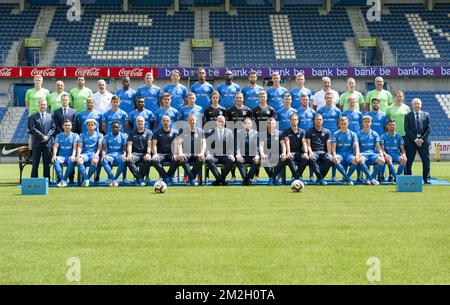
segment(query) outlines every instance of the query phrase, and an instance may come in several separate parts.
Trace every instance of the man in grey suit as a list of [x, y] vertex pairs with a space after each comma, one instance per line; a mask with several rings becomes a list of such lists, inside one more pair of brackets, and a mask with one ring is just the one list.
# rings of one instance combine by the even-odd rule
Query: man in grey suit
[[[243, 123], [244, 129], [242, 129], [237, 132], [236, 147], [236, 163], [239, 171], [243, 179], [242, 184], [246, 186], [251, 185], [251, 180], [259, 168], [259, 161], [258, 142], [259, 144], [258, 136], [258, 132], [252, 128], [252, 121], [250, 118], [246, 118]], [[250, 164], [250, 168], [247, 173], [245, 164]]]
[[56, 131], [55, 136], [60, 133], [64, 132], [63, 127], [64, 121], [69, 119], [72, 123], [72, 132], [75, 132], [76, 126], [76, 112], [73, 108], [69, 108], [69, 94], [64, 92], [61, 96], [61, 101], [62, 107], [54, 111], [53, 117], [54, 123], [55, 121]]
[[[225, 128], [225, 117], [221, 115], [216, 118], [217, 127], [211, 130], [207, 135], [208, 151], [206, 158], [206, 163], [211, 170], [216, 180], [211, 184], [215, 186], [224, 185], [224, 186], [228, 185], [226, 178], [229, 173], [234, 166], [235, 161], [234, 152], [234, 138], [232, 129]], [[223, 164], [224, 168], [221, 174], [219, 174], [216, 164]]]
[[428, 113], [421, 110], [422, 104], [421, 100], [417, 98], [412, 100], [412, 106], [413, 110], [406, 115], [404, 123], [405, 135], [404, 139], [407, 159], [405, 173], [407, 175], [412, 175], [412, 165], [414, 161], [416, 153], [418, 152], [423, 164], [423, 179], [425, 184], [431, 184], [430, 179], [430, 163], [429, 150], [431, 143], [429, 136], [431, 131], [430, 124], [430, 117]]
[[55, 125], [51, 115], [46, 112], [47, 106], [47, 102], [44, 98], [39, 101], [39, 112], [30, 117], [30, 127], [32, 147], [32, 165], [31, 178], [38, 178], [38, 170], [41, 157], [42, 155], [43, 163], [43, 177], [50, 179], [50, 159], [51, 161], [50, 150], [53, 142], [53, 138], [55, 131]]

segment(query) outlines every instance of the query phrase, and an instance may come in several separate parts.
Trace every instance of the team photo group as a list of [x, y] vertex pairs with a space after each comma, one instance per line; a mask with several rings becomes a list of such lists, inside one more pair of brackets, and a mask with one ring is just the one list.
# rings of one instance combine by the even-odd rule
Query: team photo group
[[206, 71], [200, 67], [197, 72], [198, 80], [188, 88], [180, 83], [181, 75], [178, 70], [172, 71], [169, 84], [161, 88], [153, 84], [154, 78], [150, 72], [145, 75], [145, 85], [132, 90], [131, 79], [125, 76], [122, 80], [122, 88], [114, 92], [108, 91], [106, 80], [99, 79], [95, 93], [85, 85], [85, 77], [77, 77], [77, 87], [66, 91], [62, 81], [56, 81], [53, 94], [44, 88], [44, 78], [40, 75], [34, 76], [34, 88], [27, 91], [25, 100], [28, 114], [30, 161], [32, 165], [31, 177], [37, 177], [42, 157], [43, 177], [51, 179], [51, 164], [56, 175], [56, 185], [61, 188], [78, 182], [83, 188], [99, 182], [102, 169], [107, 175], [107, 185], [114, 187], [125, 185], [153, 185], [149, 174], [152, 167], [158, 172], [159, 180], [170, 186], [176, 181], [193, 186], [208, 183], [210, 172], [213, 186], [227, 185], [241, 179], [243, 185], [252, 185], [267, 175], [269, 185], [282, 185], [287, 178], [307, 184], [326, 185], [330, 182], [351, 185], [357, 182], [369, 185], [378, 185], [383, 182], [394, 184], [398, 175], [411, 175], [414, 157], [418, 152], [423, 162], [423, 179], [425, 184], [430, 184], [430, 119], [429, 114], [421, 110], [422, 102], [417, 98], [407, 102], [402, 91], [396, 91], [394, 96], [383, 88], [384, 80], [380, 77], [375, 78], [375, 88], [364, 96], [356, 88], [356, 81], [352, 78], [347, 79], [347, 88], [339, 88], [342, 94], [332, 88], [331, 79], [327, 77], [322, 78], [322, 89], [314, 93], [305, 86], [305, 76], [300, 73], [296, 75], [294, 88], [290, 90], [283, 87], [280, 73], [272, 73], [271, 87], [266, 90], [259, 85], [256, 71], [249, 72], [248, 85], [241, 88], [233, 79], [232, 71], [225, 71], [225, 81], [216, 88], [206, 80]]

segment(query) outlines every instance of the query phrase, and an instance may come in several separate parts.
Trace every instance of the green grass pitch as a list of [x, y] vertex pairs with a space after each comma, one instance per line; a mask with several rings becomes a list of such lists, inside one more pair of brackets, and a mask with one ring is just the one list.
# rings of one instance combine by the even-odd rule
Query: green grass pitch
[[[450, 284], [450, 186], [426, 186], [423, 193], [395, 193], [395, 186], [345, 186], [307, 187], [303, 193], [293, 193], [288, 186], [274, 187], [170, 187], [166, 194], [154, 194], [151, 187], [68, 189], [50, 189], [48, 196], [21, 196], [17, 187], [18, 165], [0, 165], [0, 284]], [[81, 282], [69, 282], [65, 276], [68, 271], [67, 260], [71, 257], [79, 258]], [[450, 163], [432, 163], [432, 176], [450, 182]], [[380, 260], [380, 281], [370, 282], [367, 278], [369, 267], [366, 263], [371, 256]], [[421, 172], [420, 164], [415, 164], [416, 171]]]

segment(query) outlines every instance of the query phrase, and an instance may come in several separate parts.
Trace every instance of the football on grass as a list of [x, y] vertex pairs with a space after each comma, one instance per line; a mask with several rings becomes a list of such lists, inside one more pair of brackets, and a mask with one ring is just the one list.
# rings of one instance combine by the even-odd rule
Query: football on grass
[[291, 184], [291, 188], [293, 192], [302, 192], [304, 189], [304, 183], [300, 180], [293, 180]]
[[154, 185], [154, 189], [155, 193], [165, 193], [167, 189], [167, 184], [165, 182], [161, 181], [157, 181]]

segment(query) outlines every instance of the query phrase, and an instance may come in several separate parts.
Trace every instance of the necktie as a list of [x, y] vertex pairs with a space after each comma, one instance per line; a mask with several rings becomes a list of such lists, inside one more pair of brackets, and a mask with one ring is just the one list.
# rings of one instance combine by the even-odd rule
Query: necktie
[[194, 142], [195, 138], [195, 131], [191, 131], [191, 155], [194, 155], [194, 150], [195, 140]]
[[41, 113], [41, 122], [43, 126], [45, 122], [45, 114], [43, 113]]
[[247, 132], [246, 131], [245, 147], [245, 156], [249, 156], [249, 133]]
[[63, 110], [63, 115], [64, 119], [67, 119], [67, 113], [65, 107]]
[[418, 111], [416, 114], [416, 128], [417, 134], [421, 134], [422, 130], [422, 125], [419, 115]]

